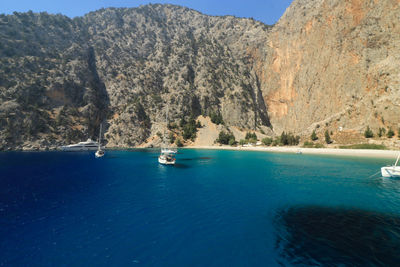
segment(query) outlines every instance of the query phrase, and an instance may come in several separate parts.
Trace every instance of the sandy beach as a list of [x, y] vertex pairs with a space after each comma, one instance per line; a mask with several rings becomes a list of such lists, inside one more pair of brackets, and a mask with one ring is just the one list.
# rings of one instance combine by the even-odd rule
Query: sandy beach
[[[239, 150], [248, 151], [258, 151], [282, 153], [295, 153], [325, 155], [333, 155], [342, 156], [359, 157], [382, 158], [395, 160], [397, 158], [399, 151], [393, 150], [384, 150], [362, 149], [349, 149], [327, 148], [303, 148], [298, 146], [292, 147], [283, 147], [277, 146], [273, 147], [259, 146], [248, 146], [244, 147], [240, 146], [234, 147], [221, 145], [212, 145], [218, 137], [219, 132], [223, 129], [222, 126], [213, 124], [208, 117], [199, 116], [198, 119], [202, 126], [199, 130], [195, 142], [185, 148], [202, 149], [234, 150], [241, 151]], [[236, 140], [244, 139], [245, 137], [246, 131], [240, 131], [234, 127], [229, 130], [234, 133]], [[257, 134], [263, 137], [258, 132]]]
[[308, 154], [331, 155], [344, 156], [359, 157], [382, 158], [391, 159], [395, 160], [399, 153], [399, 151], [393, 150], [382, 150], [360, 149], [346, 149], [324, 148], [312, 148], [290, 147], [263, 147], [261, 146], [247, 147], [213, 146], [190, 146], [186, 148], [205, 149], [212, 149], [246, 151], [259, 151], [281, 153], [297, 153]]

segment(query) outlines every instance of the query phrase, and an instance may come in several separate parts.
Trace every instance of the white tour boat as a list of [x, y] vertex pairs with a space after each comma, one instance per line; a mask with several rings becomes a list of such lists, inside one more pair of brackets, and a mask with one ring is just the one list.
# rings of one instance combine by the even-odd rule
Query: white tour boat
[[398, 163], [400, 158], [400, 154], [399, 154], [395, 163], [393, 166], [389, 166], [383, 167], [381, 169], [382, 178], [383, 177], [400, 178], [400, 166], [397, 166]]
[[99, 145], [99, 143], [90, 139], [87, 139], [89, 140], [82, 142], [77, 143], [79, 144], [74, 144], [63, 146], [60, 147], [60, 150], [65, 151], [94, 151], [98, 149]]

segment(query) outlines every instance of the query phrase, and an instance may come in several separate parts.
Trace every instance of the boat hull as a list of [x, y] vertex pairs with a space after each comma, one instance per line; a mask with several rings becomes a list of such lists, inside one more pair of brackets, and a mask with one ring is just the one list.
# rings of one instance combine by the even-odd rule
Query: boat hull
[[385, 167], [382, 167], [381, 170], [382, 177], [400, 178], [400, 166], [389, 166]]
[[105, 154], [105, 152], [101, 150], [102, 151], [97, 150], [99, 151], [96, 151], [95, 156], [97, 158], [103, 157]]
[[98, 149], [96, 148], [84, 148], [86, 147], [79, 148], [75, 148], [61, 147], [60, 150], [68, 152], [84, 151], [95, 151]]
[[[63, 151], [69, 152], [86, 151], [95, 151], [99, 148], [97, 147], [75, 147], [64, 146], [60, 147], [60, 150]], [[101, 148], [104, 149], [104, 147]]]
[[158, 161], [160, 164], [167, 165], [174, 165], [176, 160], [175, 159], [175, 158], [169, 160], [165, 157], [161, 156], [158, 157]]

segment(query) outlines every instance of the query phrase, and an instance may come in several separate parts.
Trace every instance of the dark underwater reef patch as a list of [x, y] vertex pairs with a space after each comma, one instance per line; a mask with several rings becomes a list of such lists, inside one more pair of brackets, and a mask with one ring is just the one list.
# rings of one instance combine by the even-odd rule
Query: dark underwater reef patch
[[313, 206], [293, 207], [279, 212], [275, 220], [277, 233], [276, 248], [280, 256], [280, 264], [315, 266], [399, 266], [400, 262], [400, 216], [379, 213], [355, 209], [339, 208], [332, 208]]
[[181, 158], [178, 160], [182, 161], [186, 161], [201, 160], [210, 160], [213, 158], [211, 157], [195, 157], [193, 158]]

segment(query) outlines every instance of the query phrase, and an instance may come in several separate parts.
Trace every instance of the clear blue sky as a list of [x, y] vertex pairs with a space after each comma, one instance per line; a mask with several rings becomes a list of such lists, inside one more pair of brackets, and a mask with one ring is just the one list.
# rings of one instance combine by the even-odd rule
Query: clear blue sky
[[286, 9], [293, 0], [157, 0], [151, 1], [129, 0], [1, 0], [0, 9], [0, 13], [12, 14], [14, 11], [21, 12], [25, 12], [29, 10], [36, 12], [46, 11], [49, 13], [60, 13], [70, 17], [81, 16], [91, 11], [97, 10], [103, 7], [136, 7], [143, 4], [154, 3], [169, 3], [188, 7], [209, 15], [232, 15], [240, 17], [252, 17], [267, 24], [274, 24], [283, 14]]

